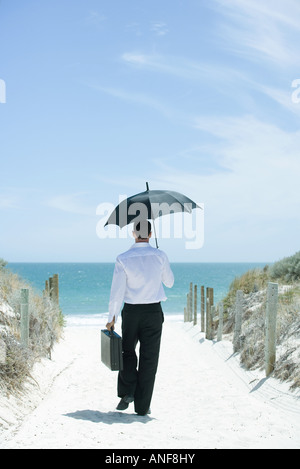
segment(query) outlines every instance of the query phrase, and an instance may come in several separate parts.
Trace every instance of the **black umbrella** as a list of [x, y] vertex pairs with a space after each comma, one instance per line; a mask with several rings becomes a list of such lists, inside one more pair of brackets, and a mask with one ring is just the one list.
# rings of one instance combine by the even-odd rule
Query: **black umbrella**
[[[158, 217], [172, 213], [185, 212], [191, 213], [194, 208], [201, 208], [196, 203], [181, 193], [167, 190], [149, 190], [149, 186], [146, 182], [146, 191], [132, 196], [121, 202], [113, 211], [105, 225], [114, 224], [122, 228], [129, 224], [137, 219], [142, 220], [150, 219], [154, 221]], [[154, 223], [155, 240], [158, 249], [158, 246]]]

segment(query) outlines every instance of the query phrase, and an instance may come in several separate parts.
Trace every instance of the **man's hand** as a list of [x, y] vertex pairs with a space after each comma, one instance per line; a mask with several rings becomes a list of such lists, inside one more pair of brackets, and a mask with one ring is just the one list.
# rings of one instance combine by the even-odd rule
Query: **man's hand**
[[112, 330], [113, 332], [114, 328], [115, 322], [115, 317], [114, 315], [112, 322], [106, 324], [106, 328], [110, 331]]

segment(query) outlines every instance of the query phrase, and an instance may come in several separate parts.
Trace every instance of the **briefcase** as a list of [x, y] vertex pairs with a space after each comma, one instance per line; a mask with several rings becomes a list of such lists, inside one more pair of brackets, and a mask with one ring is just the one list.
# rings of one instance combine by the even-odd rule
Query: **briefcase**
[[106, 330], [101, 330], [101, 360], [103, 364], [107, 366], [110, 370], [115, 371], [122, 371], [123, 369], [122, 341], [122, 338], [114, 331], [110, 331]]

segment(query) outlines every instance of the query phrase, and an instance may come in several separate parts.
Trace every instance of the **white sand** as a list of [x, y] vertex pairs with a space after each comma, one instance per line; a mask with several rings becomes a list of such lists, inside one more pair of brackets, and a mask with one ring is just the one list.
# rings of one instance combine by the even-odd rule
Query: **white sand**
[[67, 327], [64, 340], [56, 347], [52, 362], [45, 360], [35, 368], [35, 374], [42, 386], [39, 390], [35, 384], [31, 384], [28, 389], [29, 405], [20, 404], [14, 399], [0, 399], [0, 449], [35, 449], [95, 448], [114, 449], [145, 448], [149, 449], [240, 448], [300, 448], [300, 399], [288, 391], [288, 386], [271, 379], [265, 380], [263, 373], [249, 373], [240, 368], [237, 357], [232, 357], [232, 345], [227, 342], [215, 344], [205, 340], [198, 327], [167, 320], [164, 329], [160, 362], [150, 416], [140, 417], [135, 414], [132, 405], [123, 413], [115, 411], [118, 400], [116, 393], [117, 373], [109, 371], [100, 361], [100, 327]]

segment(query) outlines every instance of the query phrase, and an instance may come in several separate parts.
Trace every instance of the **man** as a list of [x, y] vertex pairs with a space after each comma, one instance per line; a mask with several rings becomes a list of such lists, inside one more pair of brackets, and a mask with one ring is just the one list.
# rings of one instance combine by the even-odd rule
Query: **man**
[[[150, 246], [149, 241], [151, 237], [151, 223], [146, 220], [135, 224], [133, 233], [136, 243], [126, 252], [122, 254], [117, 258], [112, 282], [107, 329], [113, 329], [124, 301], [125, 302], [122, 312], [122, 336], [124, 369], [118, 374], [118, 396], [122, 399], [116, 409], [121, 410], [127, 409], [130, 403], [134, 401], [135, 410], [138, 415], [145, 415], [150, 412], [150, 404], [152, 397], [159, 357], [162, 326], [164, 319], [161, 302], [167, 300], [162, 283], [170, 289], [174, 283], [174, 277], [166, 254], [161, 251]], [[139, 365], [135, 349], [138, 342], [140, 343]]]

